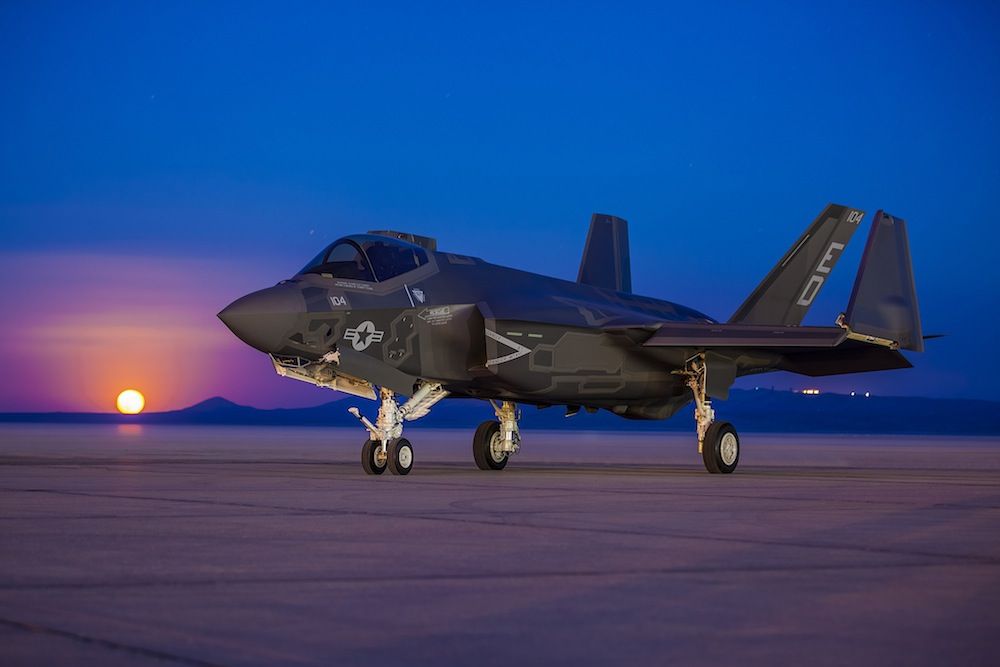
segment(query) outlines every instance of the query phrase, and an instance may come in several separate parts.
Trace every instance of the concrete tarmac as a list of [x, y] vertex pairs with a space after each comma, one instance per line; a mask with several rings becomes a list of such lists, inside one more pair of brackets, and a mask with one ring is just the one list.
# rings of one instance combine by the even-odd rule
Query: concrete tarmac
[[407, 429], [417, 457], [409, 477], [367, 477], [360, 471], [361, 430], [275, 428], [0, 425], [0, 665], [216, 665], [809, 664], [996, 665], [1000, 654], [1000, 441], [974, 438], [743, 435], [741, 469], [729, 476], [705, 474], [690, 434], [526, 432], [523, 452], [501, 473], [478, 472], [471, 460], [470, 432]]

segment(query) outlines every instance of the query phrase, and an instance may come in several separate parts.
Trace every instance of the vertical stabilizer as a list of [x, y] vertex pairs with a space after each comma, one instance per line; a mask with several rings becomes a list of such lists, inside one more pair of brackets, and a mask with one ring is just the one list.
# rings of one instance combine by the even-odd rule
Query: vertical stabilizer
[[604, 214], [593, 214], [579, 270], [577, 281], [579, 283], [626, 293], [631, 293], [630, 259], [627, 223], [624, 219]]
[[878, 210], [871, 229], [844, 321], [853, 332], [897, 343], [900, 348], [923, 352], [923, 338], [905, 221]]
[[863, 211], [831, 203], [816, 219], [773, 268], [730, 319], [730, 323], [792, 326], [799, 326], [864, 216]]

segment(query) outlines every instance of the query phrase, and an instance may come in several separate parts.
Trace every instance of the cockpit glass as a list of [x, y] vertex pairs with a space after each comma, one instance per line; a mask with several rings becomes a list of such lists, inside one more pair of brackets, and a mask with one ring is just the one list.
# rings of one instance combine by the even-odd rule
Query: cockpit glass
[[388, 280], [418, 268], [428, 262], [427, 254], [423, 249], [412, 244], [391, 239], [365, 240], [358, 238], [360, 246], [349, 240], [341, 240], [329, 246], [309, 262], [299, 273], [312, 273], [327, 274], [337, 278], [366, 281], [371, 282]]
[[298, 272], [298, 274], [302, 274], [311, 272], [315, 268], [322, 264], [331, 246], [327, 246], [308, 262]]
[[413, 270], [427, 263], [427, 256], [423, 249], [407, 243], [398, 243], [389, 240], [385, 241], [373, 241], [362, 244], [379, 281], [385, 281]]
[[334, 244], [311, 261], [300, 273], [315, 273], [328, 274], [337, 278], [374, 282], [375, 280], [368, 262], [365, 257], [354, 244], [347, 241], [342, 241]]

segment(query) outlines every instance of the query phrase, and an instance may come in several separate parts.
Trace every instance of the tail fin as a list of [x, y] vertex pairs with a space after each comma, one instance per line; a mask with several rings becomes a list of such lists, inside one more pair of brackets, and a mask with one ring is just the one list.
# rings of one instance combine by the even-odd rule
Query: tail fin
[[592, 218], [577, 278], [578, 283], [627, 293], [631, 293], [631, 284], [630, 261], [627, 222], [623, 219], [608, 215], [594, 213]]
[[844, 321], [851, 331], [896, 343], [900, 348], [923, 352], [923, 339], [905, 221], [880, 211], [876, 212]]
[[800, 324], [863, 217], [865, 212], [832, 203], [816, 219], [731, 317], [729, 323], [795, 326]]

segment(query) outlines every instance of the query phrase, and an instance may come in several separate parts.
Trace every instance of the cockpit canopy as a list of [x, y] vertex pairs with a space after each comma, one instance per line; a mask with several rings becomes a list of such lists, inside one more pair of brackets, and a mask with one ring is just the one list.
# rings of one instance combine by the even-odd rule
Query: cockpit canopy
[[324, 274], [337, 278], [371, 282], [385, 281], [416, 269], [428, 262], [426, 251], [417, 245], [397, 239], [372, 235], [356, 235], [338, 240], [328, 246], [301, 269], [298, 274]]

